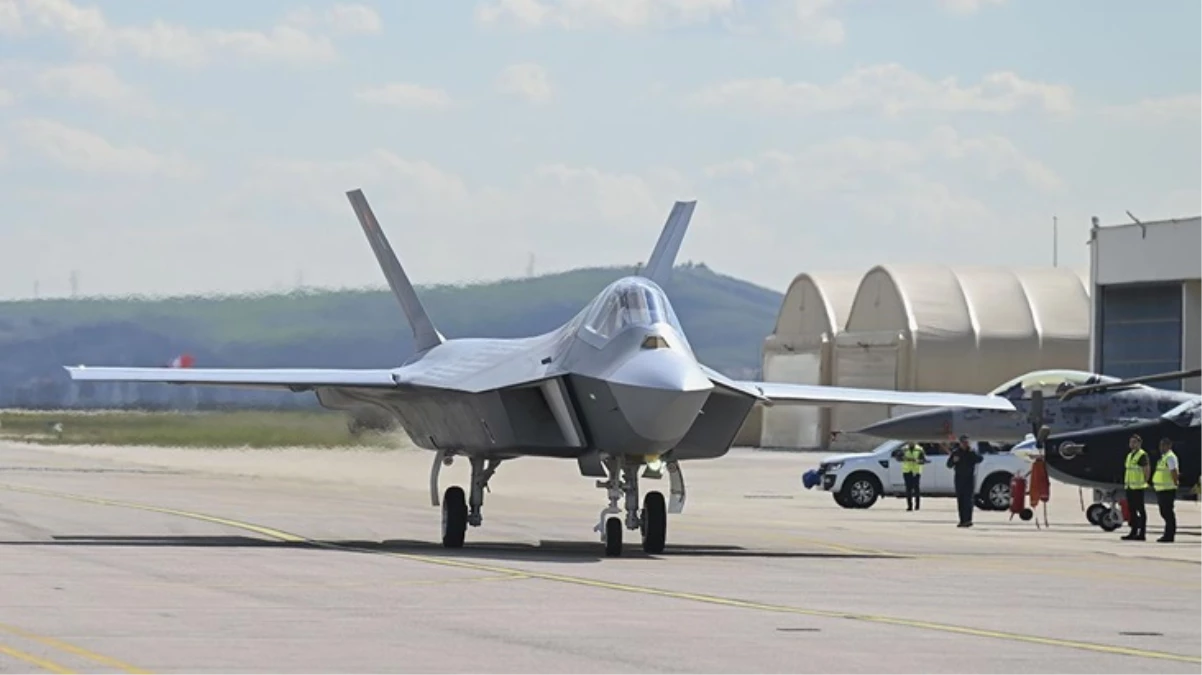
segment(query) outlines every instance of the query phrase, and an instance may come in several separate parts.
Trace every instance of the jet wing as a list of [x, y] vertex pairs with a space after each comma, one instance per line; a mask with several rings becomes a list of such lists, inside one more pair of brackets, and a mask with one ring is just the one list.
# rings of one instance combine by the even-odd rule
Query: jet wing
[[784, 404], [816, 405], [821, 406], [840, 404], [864, 404], [971, 408], [1010, 411], [1016, 410], [1008, 399], [999, 396], [938, 392], [921, 392], [867, 389], [786, 383], [749, 381], [736, 381], [739, 385], [753, 389], [766, 399], [765, 405]]
[[81, 381], [131, 381], [255, 388], [262, 389], [282, 389], [301, 391], [319, 387], [344, 387], [395, 388], [404, 383], [393, 371], [384, 369], [225, 369], [65, 366], [72, 380]]

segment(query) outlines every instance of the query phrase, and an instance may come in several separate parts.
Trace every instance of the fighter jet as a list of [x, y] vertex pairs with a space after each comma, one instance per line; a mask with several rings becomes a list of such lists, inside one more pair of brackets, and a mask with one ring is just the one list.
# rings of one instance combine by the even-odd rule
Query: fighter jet
[[[682, 513], [686, 495], [680, 462], [725, 456], [753, 406], [780, 404], [816, 405], [851, 404], [958, 406], [1013, 411], [1013, 403], [999, 396], [859, 389], [735, 380], [699, 363], [661, 284], [669, 276], [697, 202], [676, 202], [649, 259], [639, 274], [614, 281], [563, 326], [541, 335], [517, 339], [447, 338], [436, 328], [381, 229], [361, 189], [346, 195], [413, 332], [415, 352], [398, 367], [387, 369], [198, 369], [66, 366], [72, 380], [129, 381], [283, 389], [313, 393], [324, 407], [343, 410], [359, 405], [374, 405], [397, 419], [415, 445], [434, 452], [430, 483], [431, 504], [439, 506], [439, 470], [456, 457], [466, 458], [472, 468], [468, 496], [460, 486], [448, 486], [441, 496], [443, 546], [462, 547], [467, 526], [481, 526], [485, 489], [501, 462], [528, 455], [576, 460], [582, 476], [604, 479], [596, 483], [609, 497], [596, 526], [608, 556], [621, 555], [624, 529], [640, 531], [644, 551], [655, 555], [665, 549], [668, 513]], [[658, 490], [645, 493], [640, 509], [639, 469], [646, 478], [660, 478], [665, 467], [670, 475], [670, 504]]]
[[1021, 375], [995, 388], [989, 395], [1008, 399], [1016, 406], [1013, 411], [965, 407], [943, 407], [901, 415], [861, 428], [858, 432], [882, 438], [923, 442], [941, 441], [967, 434], [972, 440], [1003, 444], [1017, 444], [1032, 432], [1034, 401], [1040, 399], [1042, 412], [1036, 429], [1045, 424], [1056, 434], [1157, 418], [1177, 406], [1197, 398], [1196, 394], [1152, 388], [1147, 383], [1198, 376], [1198, 371], [1166, 373], [1127, 379], [1073, 370], [1043, 370]]

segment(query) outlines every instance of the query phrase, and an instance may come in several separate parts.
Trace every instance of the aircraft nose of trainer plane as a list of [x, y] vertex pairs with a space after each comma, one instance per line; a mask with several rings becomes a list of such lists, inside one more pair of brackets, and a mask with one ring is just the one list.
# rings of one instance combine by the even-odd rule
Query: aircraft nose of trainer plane
[[958, 434], [952, 409], [944, 408], [911, 413], [880, 421], [862, 428], [857, 432], [881, 438], [904, 441], [932, 441], [938, 439], [947, 439]]
[[635, 353], [615, 371], [607, 380], [615, 400], [632, 430], [644, 439], [655, 444], [674, 444], [688, 432], [713, 388], [713, 384], [691, 358], [668, 348]]

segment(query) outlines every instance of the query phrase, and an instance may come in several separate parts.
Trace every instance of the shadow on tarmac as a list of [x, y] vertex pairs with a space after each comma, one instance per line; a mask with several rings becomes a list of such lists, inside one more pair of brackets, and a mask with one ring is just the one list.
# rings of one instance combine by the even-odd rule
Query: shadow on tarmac
[[[314, 540], [310, 542], [284, 542], [245, 536], [90, 535], [61, 535], [49, 540], [16, 540], [0, 541], [0, 547], [26, 546], [142, 547], [300, 549], [345, 552], [389, 553], [458, 559], [488, 559], [500, 561], [519, 561], [575, 563], [598, 562], [604, 559], [603, 543], [594, 542], [543, 540], [536, 544], [512, 542], [469, 542], [459, 549], [447, 549], [437, 542], [410, 540], [365, 541], [359, 540]], [[732, 546], [668, 545], [663, 554], [651, 555], [643, 552], [637, 539], [623, 546], [622, 558], [645, 559], [680, 557], [720, 557], [824, 559], [890, 559], [904, 556], [832, 552], [761, 550]]]

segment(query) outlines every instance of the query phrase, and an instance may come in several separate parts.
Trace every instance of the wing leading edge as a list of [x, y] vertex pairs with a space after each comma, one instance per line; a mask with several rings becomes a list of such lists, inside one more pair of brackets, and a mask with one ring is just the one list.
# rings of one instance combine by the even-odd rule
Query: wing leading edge
[[404, 383], [393, 371], [381, 369], [216, 369], [65, 366], [72, 380], [83, 381], [131, 381], [273, 389], [300, 391], [318, 387], [355, 387], [394, 388]]
[[1014, 403], [1000, 396], [939, 392], [921, 392], [867, 389], [771, 382], [738, 381], [739, 385], [751, 388], [767, 399], [766, 404], [788, 403], [813, 405], [864, 404], [943, 407], [957, 407], [1009, 411], [1015, 411]]

